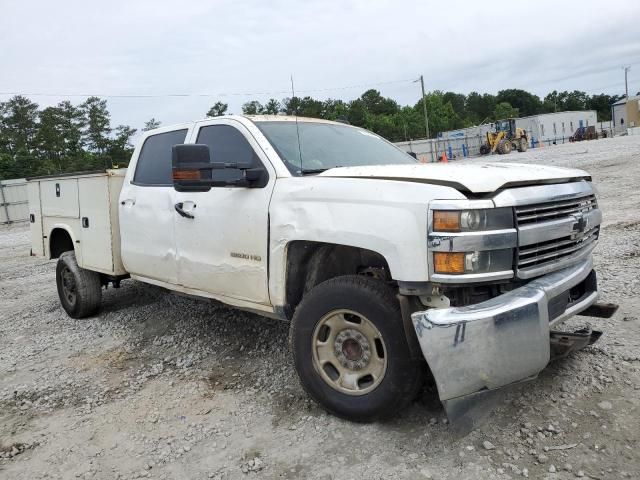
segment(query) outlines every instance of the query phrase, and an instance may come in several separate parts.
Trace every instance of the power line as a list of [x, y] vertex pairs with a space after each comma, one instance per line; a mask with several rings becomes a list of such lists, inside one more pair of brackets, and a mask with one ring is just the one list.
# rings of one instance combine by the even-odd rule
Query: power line
[[241, 96], [276, 94], [287, 93], [287, 91], [263, 92], [241, 93], [200, 94], [116, 94], [88, 93], [77, 93], [73, 94], [65, 93], [53, 93], [31, 92], [0, 92], [0, 95], [12, 95], [35, 96], [68, 97], [90, 97], [92, 96], [104, 98], [144, 98], [195, 97], [211, 97], [234, 96], [234, 95]]
[[[0, 92], [0, 95], [10, 95], [62, 97], [90, 97], [92, 96], [104, 98], [160, 98], [211, 97], [241, 96], [281, 95], [291, 93], [288, 89], [278, 91], [249, 92], [211, 93], [203, 93], [199, 94], [185, 93], [159, 94], [112, 94], [90, 93], [77, 93], [25, 92]], [[406, 79], [404, 80], [398, 80], [336, 87], [309, 89], [303, 89], [297, 91], [299, 92], [321, 92], [352, 89], [394, 84], [407, 83], [413, 81], [413, 79]]]

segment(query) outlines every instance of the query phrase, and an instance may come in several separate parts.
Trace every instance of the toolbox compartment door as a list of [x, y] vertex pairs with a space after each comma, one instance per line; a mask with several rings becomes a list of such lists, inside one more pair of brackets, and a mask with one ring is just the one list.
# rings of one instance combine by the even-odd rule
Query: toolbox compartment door
[[113, 251], [110, 215], [110, 200], [108, 180], [107, 176], [82, 177], [78, 181], [78, 196], [80, 203], [80, 246], [82, 250], [82, 267], [86, 269], [105, 272], [112, 272], [114, 268], [113, 261]]
[[60, 179], [44, 180], [40, 181], [40, 190], [42, 210], [42, 215], [46, 216], [75, 218], [79, 218], [78, 180], [75, 178], [70, 179]]
[[31, 246], [31, 254], [38, 256], [44, 256], [44, 244], [43, 233], [42, 214], [40, 196], [40, 183], [36, 181], [30, 181], [27, 184], [29, 219]]

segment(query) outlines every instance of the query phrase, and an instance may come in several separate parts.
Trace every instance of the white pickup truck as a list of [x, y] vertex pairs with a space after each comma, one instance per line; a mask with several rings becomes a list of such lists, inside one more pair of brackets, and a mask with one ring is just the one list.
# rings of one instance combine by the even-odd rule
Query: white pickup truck
[[535, 377], [557, 352], [567, 352], [594, 342], [601, 332], [558, 333], [552, 329], [572, 315], [611, 316], [616, 306], [596, 304], [598, 293], [591, 255], [600, 233], [601, 214], [589, 174], [579, 170], [502, 163], [422, 164], [372, 132], [336, 122], [280, 116], [227, 116], [147, 131], [136, 146], [128, 169], [31, 179], [28, 186], [33, 255], [58, 259], [56, 276], [61, 305], [75, 319], [96, 313], [100, 305], [102, 288], [128, 277], [179, 292], [215, 299], [229, 305], [290, 322], [291, 347], [297, 372], [306, 391], [331, 413], [363, 422], [396, 413], [413, 399], [430, 369], [447, 412], [455, 416], [483, 392]]

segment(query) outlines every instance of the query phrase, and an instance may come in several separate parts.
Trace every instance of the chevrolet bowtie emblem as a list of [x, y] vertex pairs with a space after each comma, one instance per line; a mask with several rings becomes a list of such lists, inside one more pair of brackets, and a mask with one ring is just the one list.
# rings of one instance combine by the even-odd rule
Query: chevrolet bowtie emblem
[[581, 234], [585, 232], [588, 226], [588, 221], [584, 216], [583, 214], [574, 214], [576, 215], [572, 215], [576, 222], [572, 225], [572, 229], [574, 233], [579, 233]]

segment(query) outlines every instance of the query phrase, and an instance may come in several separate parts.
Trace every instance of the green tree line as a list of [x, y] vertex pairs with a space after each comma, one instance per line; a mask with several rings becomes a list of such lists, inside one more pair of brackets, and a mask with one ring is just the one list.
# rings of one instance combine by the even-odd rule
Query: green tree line
[[[337, 99], [318, 100], [309, 96], [272, 99], [263, 104], [255, 99], [242, 105], [242, 114], [285, 114], [344, 121], [369, 129], [391, 141], [401, 141], [426, 137], [422, 101], [426, 102], [431, 137], [440, 132], [467, 127], [504, 118], [568, 110], [596, 110], [600, 121], [610, 120], [610, 105], [621, 97], [603, 94], [589, 95], [582, 91], [564, 92], [554, 91], [542, 98], [523, 90], [509, 89], [493, 94], [472, 92], [467, 95], [436, 90], [427, 94], [414, 105], [401, 106], [394, 99], [382, 96], [378, 90], [370, 89], [357, 98], [348, 102]], [[138, 130], [127, 125], [112, 126], [106, 100], [91, 96], [77, 106], [66, 100], [54, 106], [43, 108], [26, 97], [17, 95], [0, 104], [0, 179], [13, 178], [102, 169], [116, 165], [127, 166], [133, 147], [130, 141]], [[207, 116], [213, 117], [228, 114], [228, 104], [218, 101], [207, 112]], [[153, 117], [144, 124], [143, 131], [159, 127], [161, 123]]]

